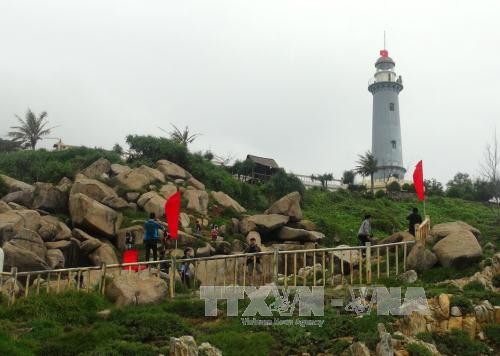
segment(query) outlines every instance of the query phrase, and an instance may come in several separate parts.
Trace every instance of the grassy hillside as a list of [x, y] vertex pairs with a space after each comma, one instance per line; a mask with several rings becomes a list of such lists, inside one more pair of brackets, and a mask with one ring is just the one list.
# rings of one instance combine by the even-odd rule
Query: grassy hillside
[[[10, 309], [0, 302], [0, 355], [148, 355], [169, 354], [169, 340], [171, 336], [193, 335], [198, 343], [206, 341], [222, 350], [224, 355], [284, 355], [308, 352], [312, 355], [326, 351], [338, 356], [350, 343], [343, 337], [353, 337], [374, 349], [378, 340], [377, 323], [384, 323], [389, 331], [393, 331], [394, 316], [378, 316], [373, 314], [359, 319], [339, 308], [325, 307], [324, 327], [280, 326], [248, 326], [242, 324], [239, 317], [204, 317], [204, 301], [198, 299], [180, 296], [175, 300], [166, 300], [159, 305], [133, 306], [116, 309], [106, 299], [99, 295], [73, 292], [68, 292], [57, 295], [42, 295], [20, 300]], [[490, 354], [485, 344], [469, 340], [465, 333], [459, 330], [450, 333], [421, 335], [427, 339], [436, 339], [440, 351], [455, 354], [465, 355]], [[100, 317], [97, 312], [109, 307], [112, 311], [107, 318]], [[485, 328], [491, 340], [495, 340], [489, 333], [498, 332], [498, 328], [492, 325]], [[247, 300], [239, 302], [240, 316], [248, 304]], [[225, 315], [225, 305], [221, 304], [220, 308]]]
[[[413, 207], [418, 207], [423, 215], [423, 204], [412, 198], [407, 200], [397, 201], [386, 198], [372, 198], [356, 192], [343, 191], [331, 192], [318, 189], [313, 189], [305, 191], [303, 208], [305, 217], [313, 221], [318, 225], [318, 229], [327, 235], [326, 245], [332, 245], [334, 236], [338, 237], [343, 243], [357, 244], [357, 232], [364, 215], [368, 213], [373, 216], [374, 237], [382, 238], [387, 236], [393, 232], [407, 229], [406, 217]], [[426, 213], [431, 216], [432, 224], [458, 220], [464, 221], [480, 229], [482, 233], [481, 244], [491, 240], [498, 248], [498, 237], [500, 233], [500, 225], [496, 218], [495, 212], [492, 206], [486, 204], [445, 197], [430, 197], [426, 203]]]

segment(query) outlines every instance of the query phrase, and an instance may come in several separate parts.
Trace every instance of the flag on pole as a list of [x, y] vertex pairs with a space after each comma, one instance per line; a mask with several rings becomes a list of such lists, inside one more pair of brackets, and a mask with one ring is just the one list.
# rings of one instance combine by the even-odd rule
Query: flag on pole
[[171, 239], [177, 240], [178, 236], [178, 230], [180, 210], [181, 200], [181, 195], [179, 191], [178, 191], [169, 198], [165, 204], [165, 214], [168, 225], [169, 233]]
[[425, 200], [424, 182], [423, 177], [423, 164], [421, 159], [417, 164], [413, 173], [413, 181], [415, 189], [415, 191], [420, 201]]

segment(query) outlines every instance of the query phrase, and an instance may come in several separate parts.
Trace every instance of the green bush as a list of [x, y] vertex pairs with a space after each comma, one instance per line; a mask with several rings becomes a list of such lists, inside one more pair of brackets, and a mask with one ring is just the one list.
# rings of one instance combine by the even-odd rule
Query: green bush
[[295, 176], [291, 174], [286, 173], [283, 169], [279, 169], [265, 184], [263, 190], [269, 198], [273, 201], [277, 200], [291, 192], [298, 191], [302, 196], [305, 192], [305, 188], [300, 179]]
[[453, 295], [450, 300], [450, 306], [456, 306], [460, 309], [463, 314], [468, 314], [474, 312], [474, 308], [472, 302], [468, 299], [465, 297], [458, 295]]
[[48, 294], [33, 295], [26, 298], [19, 299], [11, 308], [0, 309], [0, 318], [12, 320], [24, 320], [43, 319], [50, 320], [66, 324], [81, 324], [90, 323], [98, 319], [97, 312], [109, 306], [109, 302], [101, 295], [91, 293], [89, 294], [72, 291], [58, 294]]
[[492, 279], [492, 283], [494, 287], [499, 288], [500, 288], [500, 275], [494, 275]]
[[121, 336], [121, 338], [128, 341], [141, 342], [168, 343], [170, 337], [173, 336], [177, 337], [192, 333], [191, 329], [181, 317], [176, 314], [165, 312], [161, 306], [157, 306], [146, 305], [144, 306], [131, 306], [113, 311], [109, 318], [110, 321], [125, 328], [124, 332]]
[[37, 181], [57, 183], [63, 177], [73, 178], [77, 172], [85, 168], [95, 161], [102, 157], [108, 159], [113, 163], [122, 161], [120, 156], [114, 152], [101, 149], [95, 149], [83, 147], [76, 147], [61, 151], [48, 151], [43, 149], [35, 150], [22, 150], [10, 152], [4, 152], [0, 153], [0, 172], [17, 179], [28, 183], [32, 183]]
[[485, 288], [485, 286], [479, 282], [474, 281], [469, 283], [464, 286], [463, 291], [463, 295], [477, 303], [481, 302], [483, 300], [488, 300], [494, 305], [500, 305], [500, 294], [494, 292]]
[[434, 342], [437, 348], [441, 353], [449, 355], [473, 356], [482, 355], [489, 355], [491, 354], [487, 346], [479, 341], [471, 340], [468, 334], [461, 330], [454, 329], [449, 332], [440, 333], [434, 332], [432, 333]]
[[0, 197], [2, 197], [7, 194], [9, 193], [9, 189], [7, 185], [5, 183], [2, 177], [0, 175]]
[[429, 350], [424, 346], [417, 343], [411, 343], [406, 346], [406, 350], [409, 352], [410, 356], [432, 356], [432, 352]]
[[385, 191], [383, 190], [377, 190], [375, 194], [375, 198], [380, 199], [385, 197], [386, 195]]
[[497, 348], [500, 347], [500, 325], [498, 324], [489, 324], [484, 327], [485, 334], [487, 337]]
[[128, 159], [128, 161], [137, 165], [144, 164], [150, 166], [154, 166], [158, 160], [165, 159], [179, 165], [184, 168], [187, 168], [188, 158], [188, 150], [186, 146], [175, 142], [166, 138], [150, 136], [128, 135], [126, 139], [127, 144], [130, 146], [131, 154]]
[[401, 191], [401, 185], [396, 181], [394, 181], [387, 185], [387, 190], [391, 192], [397, 192]]
[[421, 332], [416, 335], [416, 338], [423, 341], [427, 343], [433, 343], [433, 337], [432, 333], [428, 332]]
[[134, 356], [138, 355], [145, 356], [157, 356], [159, 353], [158, 349], [151, 345], [140, 343], [134, 342], [130, 342], [119, 340], [107, 340], [107, 342], [94, 348], [92, 351], [85, 352], [80, 354], [82, 356], [104, 356], [102, 355], [111, 356]]

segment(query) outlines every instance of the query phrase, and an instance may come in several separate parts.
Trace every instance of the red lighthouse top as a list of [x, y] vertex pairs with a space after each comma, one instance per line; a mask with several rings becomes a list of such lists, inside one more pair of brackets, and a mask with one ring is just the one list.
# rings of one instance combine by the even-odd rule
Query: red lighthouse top
[[388, 57], [388, 51], [386, 49], [382, 49], [381, 51], [380, 49], [380, 53], [379, 51], [381, 57], [385, 58]]

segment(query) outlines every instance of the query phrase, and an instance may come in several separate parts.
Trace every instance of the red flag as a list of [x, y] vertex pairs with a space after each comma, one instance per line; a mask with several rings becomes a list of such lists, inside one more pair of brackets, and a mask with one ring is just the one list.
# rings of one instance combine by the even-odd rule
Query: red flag
[[178, 230], [180, 211], [181, 199], [181, 195], [179, 191], [178, 191], [169, 198], [165, 204], [165, 214], [168, 225], [169, 232], [170, 238], [176, 240], [178, 237]]
[[416, 193], [420, 201], [425, 200], [424, 184], [423, 177], [423, 164], [421, 159], [417, 164], [414, 171], [413, 176], [413, 180]]

